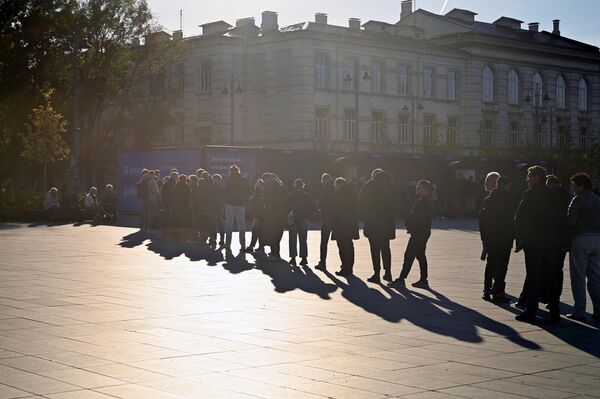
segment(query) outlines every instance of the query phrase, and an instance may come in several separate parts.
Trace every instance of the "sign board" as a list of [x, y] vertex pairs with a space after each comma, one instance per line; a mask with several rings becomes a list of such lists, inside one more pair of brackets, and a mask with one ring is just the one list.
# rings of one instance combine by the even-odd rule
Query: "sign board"
[[119, 154], [119, 211], [140, 211], [140, 204], [137, 195], [136, 184], [139, 180], [143, 169], [159, 169], [162, 177], [167, 176], [174, 167], [181, 173], [188, 174], [193, 173], [201, 166], [201, 155], [200, 150], [160, 150], [133, 152], [124, 152]]
[[248, 152], [224, 148], [215, 148], [206, 151], [204, 155], [204, 169], [213, 174], [220, 174], [225, 180], [229, 175], [229, 169], [231, 165], [235, 164], [240, 167], [242, 175], [252, 184], [256, 177], [256, 154], [253, 152]]

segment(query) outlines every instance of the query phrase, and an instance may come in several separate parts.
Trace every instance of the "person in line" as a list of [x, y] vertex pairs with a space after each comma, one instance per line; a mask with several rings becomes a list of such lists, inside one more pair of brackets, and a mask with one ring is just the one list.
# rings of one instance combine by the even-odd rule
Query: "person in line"
[[174, 186], [178, 183], [179, 174], [177, 170], [173, 169], [170, 173], [169, 176], [163, 184], [160, 191], [160, 203], [162, 208], [160, 212], [160, 225], [163, 230], [163, 236], [170, 236], [170, 229], [172, 222], [172, 193]]
[[97, 198], [97, 188], [92, 186], [88, 191], [85, 198], [84, 202], [85, 216], [86, 219], [96, 219], [97, 214], [99, 210], [99, 206]]
[[211, 178], [209, 173], [199, 168], [200, 173], [199, 175], [197, 191], [194, 200], [194, 216], [197, 222], [197, 226], [199, 233], [200, 242], [205, 244], [210, 235], [212, 220], [210, 214], [211, 205], [213, 201], [213, 194]]
[[261, 222], [263, 226], [262, 233], [264, 244], [270, 247], [269, 258], [273, 260], [281, 259], [280, 254], [280, 242], [282, 238], [285, 227], [286, 219], [286, 211], [285, 194], [282, 182], [274, 173], [266, 173], [261, 177], [265, 183], [264, 192], [264, 208], [263, 217]]
[[100, 200], [100, 207], [98, 217], [101, 220], [113, 221], [116, 219], [118, 206], [118, 198], [116, 193], [112, 184], [107, 184]]
[[355, 257], [353, 240], [359, 240], [359, 229], [357, 205], [357, 200], [355, 192], [344, 178], [339, 177], [335, 180], [334, 187], [335, 191], [331, 201], [331, 209], [330, 218], [332, 234], [331, 235], [333, 241], [336, 241], [338, 248], [341, 265], [340, 270], [335, 272], [337, 276], [346, 277], [353, 275], [353, 269]]
[[[222, 181], [223, 180], [220, 174], [211, 175], [211, 196], [210, 194], [211, 204], [209, 209], [210, 225], [210, 231], [209, 244], [212, 248], [217, 246], [217, 242], [220, 247], [225, 247], [225, 228], [223, 223], [225, 203], [225, 190]], [[216, 240], [219, 235], [219, 241]]]
[[159, 208], [160, 198], [160, 193], [157, 182], [157, 175], [156, 171], [149, 171], [149, 177], [147, 181], [147, 199], [146, 197], [147, 205], [147, 223], [146, 227], [149, 231], [154, 233], [158, 231]]
[[290, 265], [296, 266], [296, 258], [298, 255], [298, 242], [299, 246], [300, 265], [304, 266], [308, 265], [308, 250], [307, 237], [309, 220], [313, 210], [312, 200], [309, 195], [305, 190], [305, 182], [301, 179], [294, 180], [294, 190], [287, 195], [288, 215], [289, 245]]
[[572, 238], [570, 253], [570, 265], [571, 285], [574, 301], [574, 312], [566, 316], [572, 320], [586, 321], [586, 277], [588, 290], [593, 306], [593, 319], [600, 322], [600, 198], [592, 192], [592, 181], [586, 173], [579, 173], [571, 177], [572, 189], [575, 195], [568, 209], [568, 222]]
[[428, 265], [426, 255], [426, 249], [427, 243], [431, 235], [431, 224], [433, 213], [431, 197], [432, 185], [430, 181], [426, 180], [420, 180], [416, 186], [416, 199], [406, 220], [406, 226], [407, 232], [410, 236], [404, 256], [404, 260], [402, 270], [398, 279], [391, 283], [389, 287], [400, 288], [405, 287], [405, 281], [409, 274], [415, 259], [418, 260], [420, 268], [420, 279], [411, 285], [414, 287], [427, 289], [429, 288], [428, 277]]
[[560, 249], [560, 216], [563, 211], [560, 206], [556, 193], [549, 187], [545, 183], [547, 172], [542, 166], [532, 166], [528, 170], [526, 182], [529, 187], [524, 193], [515, 215], [515, 226], [517, 238], [517, 250], [523, 248], [525, 255], [526, 276], [525, 283], [526, 291], [525, 295], [526, 309], [514, 318], [519, 321], [531, 323], [535, 323], [541, 294], [542, 275], [547, 274], [546, 284], [550, 287], [546, 290], [550, 296], [547, 300], [551, 321], [556, 322], [560, 321], [559, 297], [557, 294], [561, 291], [555, 286], [559, 283], [557, 277], [557, 253]]
[[136, 184], [137, 196], [140, 202], [140, 220], [139, 224], [140, 226], [140, 230], [145, 232], [147, 229], [148, 209], [148, 200], [147, 202], [148, 193], [147, 191], [148, 187], [147, 182], [150, 177], [148, 169], [143, 169], [142, 174], [140, 180]]
[[510, 191], [511, 182], [506, 176], [499, 176], [495, 171], [487, 176], [484, 187], [489, 191], [489, 195], [483, 200], [480, 211], [479, 220], [480, 234], [484, 250], [487, 255], [484, 279], [484, 286], [482, 299], [496, 303], [505, 303], [510, 301], [505, 292], [505, 280], [515, 237], [513, 219], [515, 210], [513, 200]]
[[193, 243], [200, 241], [199, 232], [199, 217], [200, 213], [197, 205], [199, 201], [199, 179], [197, 175], [191, 174], [189, 177], [189, 184], [191, 195], [191, 202], [193, 218], [191, 225], [191, 237], [189, 241]]
[[193, 219], [192, 208], [192, 203], [191, 190], [188, 184], [186, 175], [181, 174], [172, 191], [171, 201], [172, 209], [172, 225], [174, 238], [179, 241], [186, 240], [190, 236], [192, 217]]
[[396, 225], [396, 192], [391, 176], [386, 172], [380, 169], [374, 169], [370, 180], [365, 183], [358, 196], [360, 209], [360, 213], [364, 221], [364, 234], [369, 240], [371, 256], [374, 273], [367, 281], [379, 284], [380, 280], [381, 263], [383, 262], [384, 274], [383, 279], [389, 282], [392, 282], [390, 240], [395, 239]]
[[239, 240], [242, 252], [246, 247], [245, 230], [246, 232], [245, 211], [245, 206], [250, 196], [250, 187], [246, 178], [241, 175], [241, 171], [237, 165], [232, 165], [229, 170], [229, 177], [226, 184], [225, 191], [226, 195], [225, 208], [226, 230], [226, 247], [230, 248], [232, 240], [233, 229], [234, 223], [237, 223], [239, 234]]
[[320, 260], [316, 267], [316, 269], [324, 271], [326, 268], [326, 261], [328, 249], [328, 244], [332, 232], [331, 225], [332, 201], [335, 189], [332, 176], [325, 172], [321, 177], [321, 185], [318, 196], [318, 206], [321, 218], [320, 241]]
[[255, 182], [253, 195], [250, 198], [250, 205], [253, 219], [252, 226], [252, 234], [250, 244], [246, 249], [246, 251], [251, 253], [255, 251], [255, 246], [258, 244], [257, 252], [264, 252], [264, 246], [262, 236], [262, 222], [264, 210], [264, 181], [260, 179]]

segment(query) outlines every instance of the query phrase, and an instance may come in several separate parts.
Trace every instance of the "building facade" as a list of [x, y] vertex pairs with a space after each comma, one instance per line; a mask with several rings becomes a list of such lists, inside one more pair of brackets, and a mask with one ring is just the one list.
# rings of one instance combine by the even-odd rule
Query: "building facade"
[[171, 40], [183, 40], [186, 52], [171, 69], [170, 83], [180, 88], [180, 95], [172, 100], [171, 117], [153, 141], [155, 146], [212, 144], [292, 149], [315, 149], [345, 151], [388, 151], [419, 154], [434, 151], [468, 155], [479, 155], [494, 151], [587, 150], [600, 136], [600, 52], [596, 47], [561, 36], [559, 21], [555, 19], [552, 32], [539, 31], [539, 23], [532, 23], [524, 30], [522, 21], [503, 16], [493, 23], [478, 22], [474, 12], [456, 9], [440, 16], [423, 10], [412, 11], [412, 1], [403, 1], [401, 19], [395, 24], [351, 18], [346, 27], [329, 25], [325, 14], [316, 14], [314, 21], [279, 28], [276, 12], [263, 12], [260, 26], [251, 18], [238, 20], [235, 27], [222, 21], [202, 25], [203, 35], [185, 38], [178, 31]]

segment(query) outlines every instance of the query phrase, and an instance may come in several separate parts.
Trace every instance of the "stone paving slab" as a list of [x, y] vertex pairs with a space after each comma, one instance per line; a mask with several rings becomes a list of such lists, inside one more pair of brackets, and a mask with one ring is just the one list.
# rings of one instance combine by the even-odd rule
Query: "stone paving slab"
[[[559, 326], [522, 324], [514, 321], [515, 308], [487, 303], [480, 299], [483, 271], [475, 220], [447, 220], [436, 222], [428, 250], [431, 290], [406, 289], [396, 290], [365, 282], [372, 272], [367, 240], [356, 241], [356, 277], [347, 279], [333, 275], [338, 265], [336, 244], [330, 244], [329, 271], [325, 273], [313, 269], [318, 258], [319, 232], [309, 231], [309, 267], [290, 268], [285, 262], [270, 262], [252, 255], [228, 256], [191, 243], [178, 243], [138, 233], [136, 229], [111, 226], [29, 226], [25, 224], [0, 224], [0, 398], [85, 399], [128, 398], [391, 398], [599, 398], [600, 394], [600, 325], [592, 323], [577, 323], [564, 319]], [[521, 289], [524, 276], [523, 254], [513, 254], [507, 280], [507, 292], [516, 296]], [[394, 276], [399, 273], [408, 236], [400, 229], [392, 246]], [[572, 303], [566, 266], [563, 314], [568, 312]], [[408, 282], [419, 279], [416, 264]], [[287, 234], [282, 244], [282, 254], [287, 255]]]

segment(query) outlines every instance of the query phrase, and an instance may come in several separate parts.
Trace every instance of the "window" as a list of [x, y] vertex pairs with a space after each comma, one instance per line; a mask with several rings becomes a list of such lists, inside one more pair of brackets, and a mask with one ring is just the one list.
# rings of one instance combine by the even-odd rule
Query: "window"
[[454, 146], [457, 145], [457, 119], [453, 117], [452, 117], [448, 119], [447, 136], [446, 144], [450, 146]]
[[398, 138], [398, 142], [401, 144], [407, 144], [409, 141], [409, 134], [408, 115], [404, 113], [403, 113], [399, 115], [399, 123]]
[[356, 136], [356, 109], [346, 109], [344, 113], [344, 140], [355, 140]]
[[372, 64], [371, 69], [371, 91], [379, 93], [382, 92], [382, 82], [383, 64], [378, 62], [376, 62]]
[[559, 126], [558, 139], [558, 143], [559, 149], [564, 150], [568, 149], [570, 148], [570, 144], [568, 128], [567, 126]]
[[510, 145], [511, 147], [516, 148], [519, 146], [519, 123], [514, 121], [510, 123], [509, 137]]
[[169, 140], [168, 138], [168, 134], [166, 126], [163, 125], [159, 127], [158, 134], [158, 140], [160, 144], [167, 144]]
[[200, 66], [200, 92], [207, 92], [211, 91], [212, 87], [212, 66], [210, 61], [203, 61]]
[[436, 140], [435, 141], [434, 133], [433, 128], [434, 130], [434, 121], [433, 116], [429, 115], [424, 116], [423, 140], [423, 145], [434, 145]]
[[322, 88], [327, 88], [328, 58], [326, 55], [320, 54], [315, 55], [315, 87]]
[[517, 72], [514, 69], [509, 72], [508, 77], [508, 104], [513, 105], [519, 105], [519, 77]]
[[356, 78], [355, 73], [355, 68], [356, 60], [346, 60], [344, 64], [344, 73], [343, 80], [344, 78], [343, 84], [345, 90], [353, 90]]
[[482, 98], [483, 102], [488, 103], [494, 103], [494, 75], [492, 70], [488, 65], [483, 69], [482, 88]]
[[400, 95], [408, 95], [408, 67], [406, 66], [400, 66], [399, 68], [398, 83], [398, 91]]
[[556, 86], [556, 103], [557, 107], [561, 109], [565, 109], [566, 107], [566, 83], [564, 78], [561, 74], [557, 77]]
[[320, 140], [324, 139], [328, 137], [328, 109], [323, 107], [318, 107], [316, 110], [316, 119], [315, 138]]
[[541, 107], [542, 105], [543, 91], [543, 81], [541, 76], [539, 73], [535, 73], [533, 77], [533, 106], [536, 107]]
[[586, 127], [581, 127], [580, 132], [580, 150], [583, 151], [587, 151], [588, 147], [588, 141], [587, 143], [588, 133], [588, 128]]
[[448, 71], [447, 76], [447, 99], [450, 100], [456, 100], [457, 96], [456, 97], [457, 89], [457, 73], [454, 71]]
[[492, 120], [487, 119], [483, 121], [482, 142], [482, 146], [485, 147], [490, 147], [493, 145], [494, 125], [494, 121]]
[[429, 68], [424, 68], [423, 73], [423, 96], [427, 98], [429, 98], [433, 97], [433, 69]]
[[588, 111], [588, 85], [585, 79], [584, 80], [583, 78], [579, 80], [578, 89], [578, 94], [579, 92], [578, 99], [578, 107], [579, 111], [583, 111], [584, 112]]
[[381, 143], [385, 141], [384, 112], [372, 112], [372, 138], [373, 142], [377, 143]]

